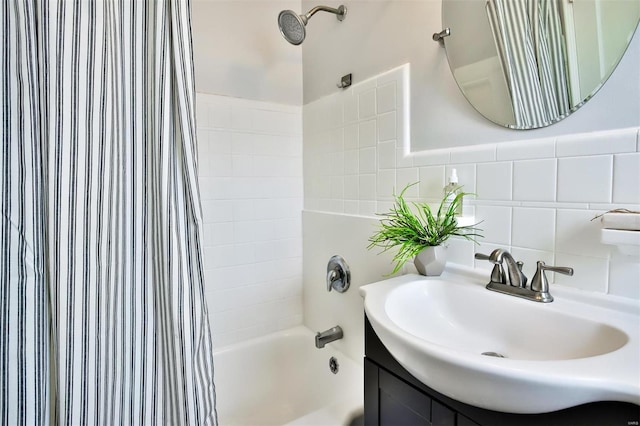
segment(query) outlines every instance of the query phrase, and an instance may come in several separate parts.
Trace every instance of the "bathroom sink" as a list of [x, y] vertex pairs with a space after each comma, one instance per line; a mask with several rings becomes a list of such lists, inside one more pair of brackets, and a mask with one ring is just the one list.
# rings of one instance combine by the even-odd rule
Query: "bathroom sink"
[[640, 404], [640, 310], [638, 304], [594, 295], [590, 298], [577, 290], [553, 288], [555, 301], [546, 305], [486, 290], [480, 276], [448, 274], [435, 278], [407, 275], [360, 287], [368, 318], [383, 344], [400, 364], [419, 380], [442, 394], [471, 405], [498, 411], [517, 413], [538, 413], [554, 411], [590, 402], [614, 400]]

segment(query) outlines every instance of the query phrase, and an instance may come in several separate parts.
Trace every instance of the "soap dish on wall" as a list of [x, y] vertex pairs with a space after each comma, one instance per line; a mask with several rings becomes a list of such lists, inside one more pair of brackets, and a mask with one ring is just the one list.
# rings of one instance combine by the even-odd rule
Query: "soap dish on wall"
[[601, 229], [601, 242], [604, 244], [613, 245], [617, 246], [619, 251], [624, 254], [632, 256], [636, 256], [640, 255], [640, 231], [609, 229]]

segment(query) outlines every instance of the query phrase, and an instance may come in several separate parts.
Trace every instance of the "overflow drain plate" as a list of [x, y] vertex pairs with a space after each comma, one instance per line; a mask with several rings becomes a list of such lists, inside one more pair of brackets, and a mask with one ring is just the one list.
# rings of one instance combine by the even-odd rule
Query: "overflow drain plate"
[[329, 366], [330, 370], [333, 374], [337, 374], [339, 370], [339, 365], [338, 361], [335, 357], [331, 357], [329, 361]]

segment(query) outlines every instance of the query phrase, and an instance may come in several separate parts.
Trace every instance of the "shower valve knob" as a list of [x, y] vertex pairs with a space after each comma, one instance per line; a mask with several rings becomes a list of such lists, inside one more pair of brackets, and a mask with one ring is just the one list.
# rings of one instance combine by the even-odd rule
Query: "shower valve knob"
[[347, 291], [350, 285], [350, 270], [345, 260], [340, 255], [336, 255], [331, 257], [327, 266], [327, 273], [326, 277], [327, 291], [335, 290], [340, 293]]

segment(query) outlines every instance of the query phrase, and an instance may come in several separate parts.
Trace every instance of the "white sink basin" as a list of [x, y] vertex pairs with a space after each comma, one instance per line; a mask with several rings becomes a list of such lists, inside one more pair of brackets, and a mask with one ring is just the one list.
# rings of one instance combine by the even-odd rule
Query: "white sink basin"
[[442, 278], [427, 278], [415, 275], [406, 275], [361, 287], [361, 293], [365, 299], [365, 310], [374, 329], [385, 346], [398, 362], [423, 383], [449, 397], [478, 407], [511, 413], [540, 413], [558, 410], [590, 402], [615, 400], [640, 404], [640, 308], [637, 304], [594, 295], [592, 300], [575, 290], [552, 288], [555, 301], [547, 305], [485, 290], [482, 278], [447, 274]]

